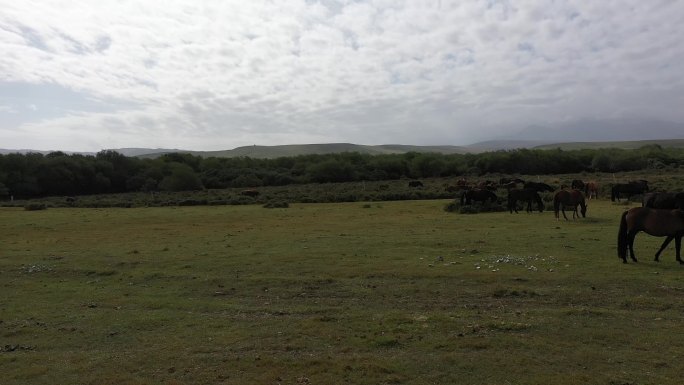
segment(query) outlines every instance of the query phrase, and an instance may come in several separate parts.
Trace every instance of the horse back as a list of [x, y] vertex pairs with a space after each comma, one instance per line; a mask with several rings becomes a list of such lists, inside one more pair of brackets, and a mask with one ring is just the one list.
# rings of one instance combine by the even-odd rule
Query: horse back
[[625, 219], [629, 230], [634, 231], [643, 231], [652, 236], [667, 236], [679, 233], [684, 232], [684, 213], [682, 210], [658, 209], [647, 207], [636, 207], [627, 211]]

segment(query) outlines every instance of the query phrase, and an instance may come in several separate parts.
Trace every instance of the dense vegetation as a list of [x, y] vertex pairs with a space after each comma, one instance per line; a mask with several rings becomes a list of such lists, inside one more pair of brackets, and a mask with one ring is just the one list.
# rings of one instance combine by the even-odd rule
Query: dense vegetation
[[45, 155], [36, 153], [0, 155], [0, 198], [31, 198], [44, 196], [163, 191], [182, 191], [236, 187], [279, 186], [294, 184], [391, 180], [406, 178], [419, 178], [484, 175], [489, 173], [543, 175], [585, 172], [620, 172], [649, 169], [676, 168], [684, 164], [684, 148], [663, 148], [657, 145], [649, 145], [636, 150], [609, 149], [593, 150], [531, 150], [525, 149], [472, 154], [411, 153], [386, 155], [365, 155], [357, 153], [346, 153], [322, 155], [306, 155], [273, 159], [233, 158], [204, 158], [189, 154], [175, 153], [167, 154], [155, 159], [144, 159], [125, 156], [113, 151], [103, 151], [93, 156], [55, 152]]

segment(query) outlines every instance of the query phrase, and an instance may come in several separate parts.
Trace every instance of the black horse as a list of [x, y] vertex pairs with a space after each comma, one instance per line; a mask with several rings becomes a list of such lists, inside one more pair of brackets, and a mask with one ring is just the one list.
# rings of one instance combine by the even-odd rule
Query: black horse
[[526, 188], [524, 189], [513, 189], [509, 190], [508, 195], [508, 208], [511, 213], [515, 212], [518, 213], [517, 206], [517, 201], [522, 201], [527, 203], [526, 211], [531, 213], [532, 209], [532, 203], [535, 202], [537, 203], [539, 212], [543, 212], [544, 205], [541, 198], [539, 194], [535, 189]]
[[549, 185], [544, 183], [538, 182], [528, 182], [524, 183], [524, 189], [532, 189], [536, 191], [537, 192], [541, 192], [546, 191], [551, 192], [555, 191], [555, 189]]
[[655, 255], [655, 261], [659, 261], [659, 257], [662, 252], [674, 238], [675, 242], [676, 254], [676, 259], [680, 264], [684, 264], [680, 256], [681, 244], [681, 240], [684, 235], [684, 211], [680, 210], [675, 210], [655, 209], [644, 207], [635, 207], [623, 213], [621, 217], [617, 241], [618, 257], [622, 259], [623, 263], [627, 263], [627, 254], [628, 250], [632, 260], [636, 262], [633, 246], [635, 237], [641, 230], [652, 236], [666, 237], [660, 248]]
[[628, 198], [634, 195], [643, 194], [649, 191], [648, 182], [645, 180], [639, 180], [637, 181], [631, 181], [625, 184], [615, 184], [611, 189], [611, 201], [620, 201], [621, 194], [626, 194]]
[[495, 193], [489, 190], [483, 189], [473, 189], [471, 190], [464, 191], [461, 195], [460, 201], [461, 205], [470, 205], [474, 201], [476, 201], [484, 203], [488, 201], [495, 203], [498, 199]]
[[423, 183], [420, 181], [415, 180], [413, 181], [409, 181], [408, 186], [411, 187], [416, 187], [414, 188], [420, 187], [424, 187]]
[[660, 209], [677, 209], [684, 210], [684, 193], [655, 192], [656, 193], [649, 193], [644, 195], [643, 199], [642, 206], [645, 207]]

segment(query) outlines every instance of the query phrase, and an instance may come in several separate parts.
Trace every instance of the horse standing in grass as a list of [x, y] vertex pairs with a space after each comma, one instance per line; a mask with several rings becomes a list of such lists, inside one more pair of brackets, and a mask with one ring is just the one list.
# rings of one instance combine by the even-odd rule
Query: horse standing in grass
[[627, 263], [627, 254], [628, 250], [632, 261], [637, 262], [634, 252], [633, 247], [635, 237], [641, 230], [652, 236], [666, 237], [660, 248], [655, 255], [655, 261], [659, 261], [659, 257], [661, 253], [669, 244], [674, 239], [675, 241], [676, 259], [680, 264], [684, 264], [680, 256], [681, 244], [681, 240], [684, 235], [684, 211], [676, 210], [655, 209], [646, 207], [635, 207], [623, 213], [621, 217], [617, 241], [618, 257], [622, 259], [623, 263]]
[[592, 199], [592, 197], [597, 200], [598, 194], [598, 183], [593, 181], [592, 181], [585, 183], [585, 194], [587, 198], [588, 199]]
[[511, 214], [514, 210], [518, 214], [517, 206], [517, 202], [520, 201], [527, 203], [526, 210], [528, 213], [532, 211], [532, 203], [535, 202], [537, 203], [539, 212], [543, 212], [544, 205], [542, 200], [538, 193], [535, 189], [511, 189], [508, 193], [508, 208]]
[[612, 186], [611, 193], [611, 201], [620, 201], [621, 194], [625, 194], [629, 197], [635, 195], [642, 194], [649, 191], [648, 182], [645, 180], [640, 180], [636, 181], [631, 181], [625, 184], [616, 184]]
[[496, 203], [498, 199], [495, 193], [489, 190], [483, 189], [474, 189], [470, 190], [464, 191], [461, 195], [460, 201], [461, 205], [467, 204], [468, 205], [472, 204], [472, 201], [478, 201], [484, 203], [488, 201], [492, 203]]
[[568, 220], [565, 211], [565, 207], [572, 207], [573, 211], [573, 220], [580, 217], [576, 207], [581, 206], [581, 213], [582, 217], [586, 217], [587, 206], [586, 205], [584, 196], [580, 190], [561, 190], [554, 195], [554, 210], [555, 218], [559, 221], [559, 211], [561, 211], [565, 219]]

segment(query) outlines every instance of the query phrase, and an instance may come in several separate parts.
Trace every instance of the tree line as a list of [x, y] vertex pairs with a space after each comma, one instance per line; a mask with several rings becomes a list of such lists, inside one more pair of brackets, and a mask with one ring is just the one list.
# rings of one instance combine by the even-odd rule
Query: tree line
[[272, 159], [202, 157], [183, 153], [169, 153], [154, 159], [128, 157], [114, 151], [106, 150], [93, 155], [68, 154], [61, 152], [0, 155], [0, 198], [6, 199], [10, 196], [22, 198], [62, 195], [77, 195], [148, 191], [178, 191], [240, 187], [279, 186], [293, 184], [385, 180], [412, 178], [479, 176], [490, 173], [533, 175], [566, 174], [586, 171], [617, 172], [683, 166], [684, 162], [684, 149], [648, 145], [634, 150], [615, 149], [553, 150], [523, 149], [469, 154], [409, 153], [401, 154], [371, 155], [356, 153], [346, 153], [319, 155], [305, 155]]

